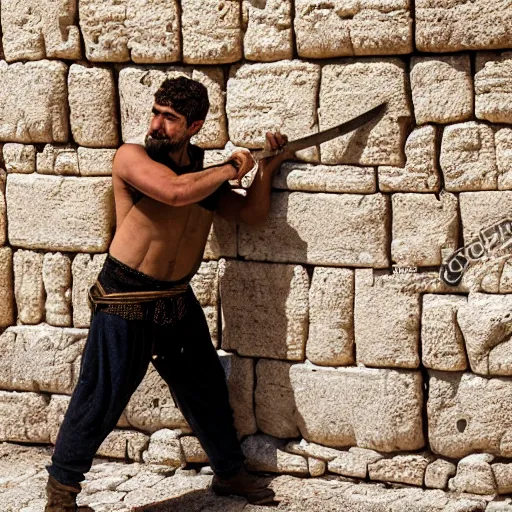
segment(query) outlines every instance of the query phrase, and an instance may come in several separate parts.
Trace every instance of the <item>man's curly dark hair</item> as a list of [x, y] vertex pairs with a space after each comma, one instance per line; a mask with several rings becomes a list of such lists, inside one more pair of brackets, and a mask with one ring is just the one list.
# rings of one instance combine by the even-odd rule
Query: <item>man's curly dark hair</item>
[[155, 102], [160, 105], [172, 108], [180, 114], [186, 117], [188, 127], [193, 122], [199, 120], [204, 120], [208, 112], [210, 104], [206, 87], [200, 82], [181, 76], [173, 79], [166, 79], [160, 86], [155, 95]]

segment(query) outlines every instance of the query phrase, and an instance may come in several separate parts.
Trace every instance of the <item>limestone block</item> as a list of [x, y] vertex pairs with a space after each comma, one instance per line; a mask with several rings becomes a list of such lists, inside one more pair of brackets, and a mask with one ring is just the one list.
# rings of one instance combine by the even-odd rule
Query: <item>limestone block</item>
[[46, 418], [49, 434], [49, 442], [55, 445], [59, 430], [64, 418], [65, 413], [69, 405], [70, 400], [70, 396], [53, 394], [50, 398], [47, 410]]
[[309, 333], [306, 348], [306, 357], [315, 364], [328, 366], [349, 365], [354, 363], [354, 335], [353, 314], [354, 292], [354, 270], [322, 267], [315, 267], [313, 274], [309, 296]]
[[239, 61], [242, 57], [241, 1], [237, 0], [228, 0], [224, 1], [214, 0], [181, 0], [181, 14], [183, 49], [183, 62], [190, 64], [223, 64]]
[[244, 55], [247, 60], [258, 61], [273, 61], [289, 59], [293, 58], [293, 41], [291, 11], [292, 13], [292, 0], [267, 0], [263, 2], [244, 0], [242, 4], [242, 8], [244, 35], [243, 41]]
[[349, 451], [341, 452], [339, 456], [328, 462], [328, 470], [333, 473], [339, 474], [350, 477], [359, 478], [366, 478], [368, 473], [368, 465], [374, 463], [383, 458], [383, 456], [372, 450], [369, 450], [353, 447]]
[[204, 260], [218, 259], [222, 257], [229, 257], [236, 258], [237, 254], [237, 227], [234, 222], [230, 222], [217, 215], [215, 215], [207, 241], [203, 257]]
[[379, 190], [383, 192], [397, 191], [402, 192], [438, 192], [440, 187], [440, 179], [437, 161], [437, 131], [435, 127], [428, 125], [413, 129], [408, 137], [405, 146], [406, 162], [405, 167], [381, 166], [378, 169]]
[[412, 455], [399, 455], [389, 458], [384, 458], [368, 465], [369, 476], [371, 480], [403, 483], [413, 485], [422, 486], [427, 465], [432, 461], [432, 457], [427, 454], [414, 454]]
[[455, 56], [413, 57], [411, 61], [411, 70], [410, 74], [415, 117], [417, 124], [423, 124], [430, 122], [444, 124], [468, 120], [472, 116], [473, 108], [473, 87], [470, 58], [468, 54]]
[[409, 9], [410, 5], [408, 0], [374, 1], [345, 2], [340, 0], [328, 3], [315, 2], [311, 0], [297, 0], [294, 25], [298, 52], [301, 57], [324, 58], [353, 55], [378, 55], [411, 53], [412, 49], [412, 22]]
[[[502, 128], [495, 131], [496, 158], [498, 170], [498, 190], [508, 190], [512, 189], [512, 128]], [[4, 155], [5, 153], [5, 145], [4, 147]]]
[[116, 150], [114, 149], [100, 149], [80, 147], [77, 150], [79, 172], [81, 176], [108, 176], [112, 174], [112, 165]]
[[220, 262], [220, 278], [222, 321], [222, 348], [226, 350], [236, 350], [239, 355], [294, 360], [303, 360], [307, 335], [308, 311], [308, 295], [309, 279], [304, 267], [297, 265], [265, 264], [227, 260]]
[[290, 454], [284, 451], [284, 442], [266, 435], [256, 435], [247, 437], [242, 444], [242, 449], [247, 460], [247, 469], [255, 471], [262, 471], [276, 473], [287, 473], [301, 475], [308, 475], [308, 469], [307, 459], [299, 455]]
[[180, 25], [177, 1], [152, 0], [148, 1], [138, 0], [80, 0], [80, 27], [84, 38], [87, 60], [101, 62], [123, 62], [131, 60], [140, 63], [174, 62], [180, 59]]
[[358, 266], [380, 268], [388, 266], [388, 223], [390, 219], [389, 197], [380, 193], [367, 195], [351, 194], [335, 194], [291, 192], [291, 193], [273, 193], [270, 214], [266, 221], [258, 226], [241, 225], [239, 232], [239, 254], [249, 259], [286, 262], [290, 261], [317, 265]]
[[425, 486], [429, 488], [442, 489], [446, 489], [450, 477], [455, 476], [456, 472], [456, 465], [444, 459], [436, 459], [427, 466], [425, 473]]
[[66, 83], [67, 67], [63, 62], [42, 60], [34, 62], [8, 64], [0, 60], [0, 81], [2, 85], [0, 96], [0, 140], [7, 142], [31, 143], [40, 142], [67, 142], [69, 129], [67, 106], [67, 87]]
[[77, 153], [76, 149], [70, 146], [57, 146], [48, 144], [44, 146], [42, 151], [37, 153], [37, 172], [40, 174], [78, 176], [79, 174], [79, 170]]
[[29, 324], [36, 324], [40, 322], [44, 316], [44, 306], [45, 302], [44, 287], [42, 276], [43, 260], [43, 254], [32, 251], [18, 250], [13, 254], [14, 280], [14, 289], [16, 302], [18, 313], [18, 318], [22, 323]]
[[[317, 97], [320, 78], [320, 65], [293, 60], [274, 63], [236, 65], [232, 67], [227, 84], [227, 93], [226, 110], [229, 122], [229, 137], [233, 144], [250, 148], [264, 148], [266, 132], [280, 131], [291, 140], [316, 133], [318, 129], [317, 116]], [[310, 161], [316, 161], [318, 156], [316, 146], [298, 152], [297, 157]]]
[[423, 396], [421, 374], [417, 372], [395, 370], [360, 368], [342, 368], [332, 369], [316, 367], [312, 365], [296, 364], [290, 368], [290, 379], [295, 398], [297, 424], [302, 435], [307, 440], [329, 446], [356, 446], [385, 452], [421, 449], [424, 444], [421, 413]]
[[45, 309], [46, 313], [45, 318], [46, 322], [55, 326], [72, 326], [71, 302], [72, 298], [71, 280], [72, 282], [71, 261], [70, 256], [59, 253], [45, 253], [43, 260], [42, 276], [46, 295]]
[[504, 457], [512, 457], [512, 414], [510, 413], [512, 400], [512, 381], [504, 378], [485, 378], [469, 373], [436, 372], [431, 370], [427, 408], [430, 446], [434, 453], [451, 458], [460, 458], [475, 452], [485, 452]]
[[497, 488], [498, 494], [510, 494], [512, 491], [512, 464], [504, 463], [495, 463], [491, 465]]
[[484, 53], [478, 54], [477, 58], [475, 80], [475, 113], [477, 118], [486, 120], [495, 123], [505, 123], [512, 124], [512, 52], [503, 52], [502, 54]]
[[[0, 185], [0, 245], [4, 245], [7, 240], [7, 211], [5, 195], [4, 189], [5, 190], [4, 186]], [[0, 178], [0, 182], [2, 181]]]
[[96, 455], [112, 458], [125, 459], [142, 462], [142, 453], [147, 447], [149, 441], [149, 437], [139, 432], [132, 431], [114, 430], [107, 437], [100, 446]]
[[179, 437], [180, 431], [165, 429], [156, 431], [151, 435], [148, 448], [143, 454], [143, 458], [144, 462], [149, 463], [166, 465], [176, 468], [180, 466], [184, 460]]
[[328, 129], [359, 115], [383, 102], [387, 102], [387, 108], [385, 113], [359, 129], [321, 145], [321, 163], [333, 164], [344, 163], [350, 164], [403, 166], [405, 162], [403, 152], [407, 128], [411, 117], [406, 90], [406, 76], [404, 64], [400, 59], [367, 59], [363, 61], [348, 59], [342, 63], [325, 65], [322, 69], [322, 78], [320, 90], [320, 105], [319, 110], [320, 130]]
[[114, 205], [111, 178], [89, 178], [12, 174], [7, 179], [6, 195], [8, 210], [8, 230], [10, 243], [14, 246], [26, 248], [37, 248], [49, 250], [102, 252], [106, 250], [111, 240], [114, 224]]
[[36, 160], [36, 151], [34, 146], [14, 143], [8, 143], [3, 146], [3, 157], [5, 164], [6, 171], [9, 173], [15, 172], [20, 173], [30, 173], [35, 172], [36, 168], [35, 166]]
[[73, 325], [76, 327], [83, 327], [87, 328], [90, 324], [91, 310], [88, 303], [88, 290], [93, 285], [99, 274], [106, 258], [106, 254], [99, 254], [95, 255], [85, 254], [77, 254], [73, 260], [72, 265], [72, 279], [73, 285], [72, 292], [73, 314]]
[[492, 295], [476, 293], [469, 295], [468, 302], [459, 307], [457, 319], [465, 341], [469, 361], [473, 372], [482, 375], [512, 375], [512, 357], [510, 353], [512, 328], [512, 295]]
[[404, 288], [403, 283], [392, 275], [374, 275], [372, 269], [356, 269], [355, 274], [355, 289], [354, 326], [357, 362], [367, 366], [417, 368], [420, 362], [418, 350], [420, 323], [420, 297], [414, 290], [410, 291]]
[[23, 2], [18, 2], [14, 0], [4, 0], [1, 4], [1, 11], [3, 35], [3, 45], [5, 57], [9, 62], [17, 60], [38, 60], [46, 58], [67, 59], [81, 59], [79, 27], [77, 25], [77, 0], [67, 0], [59, 2], [48, 0], [27, 0]]
[[[456, 250], [458, 242], [459, 226], [457, 197], [453, 194], [443, 192], [438, 198], [433, 194], [421, 194], [397, 193], [392, 195], [392, 233], [391, 254], [393, 261], [402, 266], [439, 266], [442, 262], [442, 249]], [[411, 212], [421, 212], [421, 215], [411, 216]]]
[[309, 442], [302, 438], [300, 442], [294, 441], [289, 441], [284, 449], [290, 453], [306, 456], [307, 458], [313, 457], [317, 459], [329, 462], [349, 452], [343, 451], [328, 447], [323, 446], [319, 444]]
[[126, 67], [119, 72], [119, 84], [122, 136], [124, 142], [142, 144], [150, 124], [152, 107], [154, 103], [154, 95], [163, 81], [167, 78], [176, 78], [180, 76], [184, 76], [203, 83], [207, 88], [210, 101], [210, 108], [204, 124], [200, 131], [192, 140], [204, 147], [223, 147], [227, 140], [227, 133], [224, 109], [224, 95], [222, 91], [224, 87], [223, 71], [219, 68], [210, 68], [206, 70], [191, 70], [190, 68], [172, 67], [165, 71], [158, 69], [148, 69], [140, 67]]
[[425, 367], [443, 371], [462, 371], [467, 369], [467, 361], [464, 342], [464, 337], [457, 322], [457, 311], [467, 303], [467, 297], [459, 295], [447, 295], [427, 294], [423, 296], [421, 331], [422, 351], [422, 362]]
[[327, 464], [324, 461], [310, 457], [310, 458], [307, 459], [309, 473], [311, 477], [319, 477], [325, 474], [327, 468]]
[[[288, 438], [297, 437], [299, 433], [294, 415], [296, 409], [293, 391], [290, 380], [290, 373], [291, 363], [269, 360], [259, 359], [256, 366], [255, 413], [258, 429], [264, 433], [279, 438]], [[296, 451], [292, 453], [300, 453]]]
[[85, 146], [101, 148], [108, 147], [117, 147], [118, 141], [116, 93], [113, 73], [111, 69], [95, 67], [89, 67], [79, 64], [73, 64], [69, 69], [68, 82], [71, 130], [76, 143]]
[[456, 476], [449, 481], [449, 489], [462, 492], [467, 492], [482, 495], [494, 494], [496, 491], [496, 484], [490, 463], [494, 460], [494, 455], [484, 454], [475, 454], [465, 457], [458, 462]]
[[446, 52], [466, 50], [508, 48], [512, 43], [512, 17], [507, 0], [477, 0], [470, 2], [463, 0], [417, 0], [415, 17], [416, 25], [416, 45], [418, 50], [433, 52]]
[[0, 327], [6, 327], [13, 324], [15, 322], [14, 315], [15, 299], [13, 273], [13, 262], [12, 249], [9, 247], [0, 247]]
[[20, 393], [16, 392], [0, 391], [0, 440], [5, 441], [39, 443], [49, 443], [49, 433], [46, 418], [48, 403], [46, 396], [34, 393]]
[[471, 121], [472, 122], [450, 125], [444, 129], [441, 147], [440, 162], [445, 181], [445, 189], [451, 191], [484, 190], [495, 190], [497, 186], [497, 174], [496, 155], [494, 143], [494, 136], [492, 128], [484, 124]]
[[278, 170], [275, 175], [273, 185], [275, 189], [317, 192], [322, 192], [367, 193], [376, 193], [376, 180], [374, 167], [362, 167], [343, 165], [314, 165], [298, 162], [292, 162], [286, 161]]
[[201, 445], [197, 437], [191, 436], [185, 436], [180, 438], [181, 445], [186, 463], [207, 463], [209, 462], [208, 458]]

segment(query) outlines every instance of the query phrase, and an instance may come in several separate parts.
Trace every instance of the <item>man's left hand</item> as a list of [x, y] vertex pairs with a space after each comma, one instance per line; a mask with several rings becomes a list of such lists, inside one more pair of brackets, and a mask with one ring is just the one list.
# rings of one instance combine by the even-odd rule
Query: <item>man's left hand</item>
[[275, 133], [269, 132], [266, 133], [266, 138], [265, 149], [271, 151], [282, 150], [282, 152], [275, 156], [264, 159], [265, 163], [270, 163], [275, 161], [276, 163], [280, 163], [284, 161], [296, 158], [294, 152], [287, 149], [286, 145], [288, 142], [288, 137], [278, 131], [274, 132]]

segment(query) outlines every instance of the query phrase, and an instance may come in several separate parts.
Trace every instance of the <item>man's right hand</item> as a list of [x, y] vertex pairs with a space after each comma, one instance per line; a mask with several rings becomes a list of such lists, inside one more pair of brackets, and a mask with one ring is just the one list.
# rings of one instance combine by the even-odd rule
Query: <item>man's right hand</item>
[[246, 175], [250, 171], [251, 171], [255, 164], [255, 162], [250, 152], [243, 150], [237, 150], [231, 155], [230, 160], [233, 160], [236, 164], [237, 170], [237, 174], [233, 179], [237, 180], [240, 185], [242, 177]]

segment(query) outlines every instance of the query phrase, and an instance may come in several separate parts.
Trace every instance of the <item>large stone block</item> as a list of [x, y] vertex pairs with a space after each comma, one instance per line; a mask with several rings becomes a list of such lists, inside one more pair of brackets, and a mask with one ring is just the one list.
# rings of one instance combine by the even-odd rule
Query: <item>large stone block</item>
[[91, 61], [114, 62], [123, 62], [131, 60], [140, 63], [174, 62], [180, 59], [180, 26], [178, 2], [174, 1], [152, 0], [147, 1], [143, 0], [80, 0], [80, 26], [84, 40], [87, 59]]
[[[442, 250], [447, 249], [456, 250], [458, 242], [459, 226], [457, 197], [453, 194], [443, 192], [438, 198], [433, 194], [419, 194], [397, 193], [392, 195], [392, 214], [393, 212], [391, 255], [393, 261], [402, 266], [439, 266], [442, 262]], [[422, 212], [421, 215], [412, 216], [410, 212]]]
[[10, 64], [0, 61], [0, 81], [2, 85], [0, 92], [0, 140], [11, 142], [31, 143], [36, 142], [67, 142], [69, 129], [67, 106], [67, 87], [66, 83], [67, 67], [63, 62], [42, 60], [44, 61]]
[[512, 380], [504, 378], [485, 378], [469, 373], [438, 372], [430, 371], [429, 394], [427, 404], [429, 439], [431, 448], [435, 453], [452, 458], [460, 458], [473, 453], [484, 452], [505, 457], [512, 457]]
[[494, 460], [494, 455], [482, 453], [483, 454], [475, 454], [465, 457], [458, 462], [456, 476], [449, 481], [449, 489], [454, 491], [471, 493], [482, 495], [492, 495], [496, 493], [496, 483], [490, 463]]
[[405, 143], [406, 132], [411, 116], [406, 88], [406, 76], [404, 64], [400, 59], [369, 59], [364, 61], [348, 60], [340, 64], [331, 64], [323, 66], [320, 93], [320, 105], [319, 110], [320, 130], [328, 129], [350, 119], [383, 102], [387, 102], [387, 109], [383, 116], [348, 134], [325, 143], [321, 145], [321, 161], [328, 164], [345, 163], [368, 165], [381, 165], [404, 166], [403, 148]]
[[[512, 128], [500, 128], [495, 131], [495, 136], [496, 156], [498, 171], [498, 190], [512, 190]], [[4, 147], [4, 153], [5, 151], [5, 145]]]
[[79, 172], [81, 176], [108, 176], [112, 174], [112, 167], [113, 161], [116, 151], [115, 149], [98, 149], [79, 147], [77, 150]]
[[235, 62], [241, 59], [242, 53], [241, 0], [181, 0], [181, 15], [183, 46], [183, 62], [190, 64], [221, 64]]
[[222, 319], [222, 348], [226, 350], [235, 350], [241, 355], [293, 360], [303, 360], [307, 335], [308, 311], [308, 294], [309, 280], [306, 270], [298, 265], [265, 264], [225, 260], [220, 263], [220, 276]]
[[446, 190], [453, 191], [482, 190], [497, 190], [497, 167], [493, 128], [482, 123], [469, 122], [449, 126], [444, 129], [441, 149], [440, 162], [444, 177]]
[[400, 279], [394, 279], [394, 275], [373, 275], [372, 269], [356, 269], [355, 274], [355, 295], [354, 318], [356, 353], [357, 362], [367, 366], [417, 368], [420, 362], [419, 355], [420, 303], [420, 295], [414, 290], [408, 291]]
[[243, 45], [245, 58], [254, 61], [273, 61], [289, 59], [293, 58], [293, 40], [291, 15], [292, 11], [292, 0], [265, 0], [265, 2], [256, 2], [249, 0], [243, 0], [242, 9], [244, 34]]
[[101, 252], [106, 250], [111, 240], [114, 224], [114, 208], [111, 178], [85, 178], [11, 174], [7, 181], [6, 193], [8, 217], [8, 234], [10, 243], [14, 246], [52, 250]]
[[113, 72], [107, 68], [89, 67], [79, 64], [74, 64], [69, 68], [68, 83], [71, 130], [76, 143], [84, 146], [104, 148], [118, 146], [118, 141], [116, 95]]
[[14, 253], [13, 259], [14, 275], [14, 286], [15, 296], [18, 314], [18, 318], [22, 323], [29, 324], [37, 324], [43, 319], [45, 298], [44, 293], [44, 286], [42, 277], [43, 261], [44, 254], [32, 251], [19, 250]]
[[69, 145], [56, 145], [46, 144], [42, 151], [38, 151], [36, 156], [37, 166], [36, 164], [38, 174], [70, 176], [79, 176], [79, 169], [77, 152], [75, 148]]
[[440, 52], [447, 52], [465, 50], [506, 48], [512, 46], [512, 15], [508, 0], [476, 0], [469, 2], [462, 0], [417, 0], [415, 6], [416, 36], [416, 45], [419, 51]]
[[72, 320], [71, 306], [72, 296], [72, 279], [71, 260], [69, 256], [59, 253], [45, 253], [43, 260], [42, 276], [46, 294], [45, 310], [46, 312], [45, 321], [50, 324], [56, 326], [72, 326]]
[[415, 454], [411, 455], [398, 455], [388, 458], [383, 458], [375, 462], [368, 465], [369, 476], [371, 480], [403, 483], [418, 486], [423, 486], [424, 476], [428, 465], [432, 459], [431, 455], [425, 454]]
[[13, 262], [12, 249], [9, 247], [0, 247], [0, 327], [6, 327], [13, 324], [15, 320], [14, 318], [15, 298], [14, 293]]
[[410, 75], [415, 118], [418, 125], [430, 122], [443, 124], [468, 120], [472, 116], [473, 106], [473, 86], [469, 54], [457, 56], [413, 57]]
[[[229, 121], [229, 131], [230, 139], [234, 144], [251, 148], [260, 148], [264, 146], [266, 132], [279, 130], [291, 140], [318, 132], [317, 115], [317, 96], [320, 79], [320, 65], [294, 60], [264, 64], [248, 64], [232, 67], [227, 85], [227, 97], [226, 110]], [[300, 158], [308, 160], [317, 160], [317, 148], [310, 148], [297, 153]]]
[[14, 143], [8, 143], [3, 146], [3, 157], [7, 173], [15, 172], [22, 173], [31, 173], [36, 171], [36, 150], [34, 146]]
[[80, 59], [81, 55], [80, 42], [80, 33], [77, 24], [77, 0], [66, 0], [59, 2], [52, 0], [28, 0], [21, 2], [14, 0], [2, 0], [1, 5], [1, 11], [3, 38], [3, 46], [6, 60], [10, 62], [17, 60], [38, 60], [46, 58], [69, 59]]
[[294, 192], [273, 194], [270, 214], [265, 223], [259, 226], [240, 225], [239, 234], [239, 254], [250, 259], [287, 262], [296, 262], [320, 265], [384, 267], [389, 266], [388, 253], [388, 225], [390, 218], [389, 197], [379, 193], [370, 195], [309, 193]]
[[301, 57], [322, 58], [355, 55], [378, 55], [411, 53], [413, 45], [412, 24], [409, 0], [386, 0], [349, 2], [338, 0], [328, 3], [322, 3], [311, 0], [297, 0], [295, 6], [295, 18], [294, 22], [298, 53]]
[[378, 171], [379, 189], [383, 192], [397, 191], [402, 192], [438, 192], [440, 187], [440, 179], [437, 161], [437, 131], [434, 126], [428, 125], [413, 130], [408, 137], [405, 146], [406, 162], [405, 167], [379, 166]]
[[298, 364], [290, 368], [290, 378], [296, 405], [296, 421], [302, 435], [306, 440], [334, 447], [356, 446], [386, 452], [421, 449], [424, 444], [422, 425], [422, 407], [423, 395], [421, 374], [417, 372], [395, 370], [356, 368], [344, 368], [330, 369]]
[[87, 330], [67, 328], [57, 328], [43, 324], [39, 326], [21, 326], [9, 327], [0, 337], [0, 385], [2, 389], [25, 391], [71, 394], [77, 381], [79, 372], [80, 358], [87, 335]]
[[313, 274], [309, 296], [309, 333], [306, 348], [306, 358], [316, 364], [328, 366], [348, 365], [354, 363], [354, 332], [353, 315], [354, 293], [354, 275], [353, 270], [321, 267], [315, 267]]

